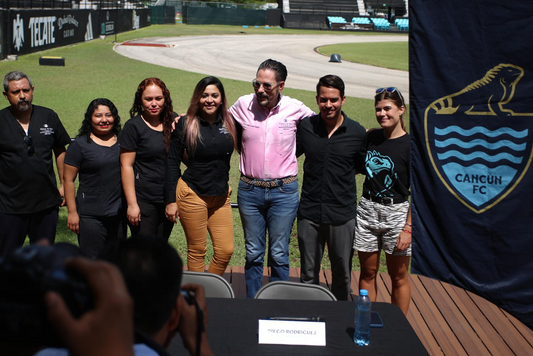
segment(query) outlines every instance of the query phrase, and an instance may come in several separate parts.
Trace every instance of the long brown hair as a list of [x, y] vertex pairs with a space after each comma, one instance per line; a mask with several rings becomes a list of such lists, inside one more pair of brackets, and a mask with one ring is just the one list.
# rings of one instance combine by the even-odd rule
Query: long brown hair
[[227, 109], [227, 102], [224, 88], [221, 82], [217, 77], [209, 76], [200, 80], [194, 90], [189, 108], [187, 112], [187, 120], [184, 132], [185, 142], [189, 155], [192, 155], [196, 148], [198, 142], [202, 140], [201, 134], [199, 128], [199, 118], [201, 115], [200, 99], [208, 85], [215, 85], [221, 93], [221, 104], [218, 110], [218, 114], [221, 115], [223, 124], [232, 138], [234, 147], [236, 148], [237, 141], [236, 137], [237, 137], [235, 125]]
[[[380, 88], [383, 90], [375, 95], [375, 105], [377, 105], [379, 101], [384, 100], [391, 100], [398, 108], [405, 107], [405, 102], [403, 96], [399, 90], [399, 89], [392, 87], [388, 88]], [[401, 128], [406, 131], [405, 123], [403, 114], [400, 114], [400, 120]], [[404, 112], [405, 114], [405, 109]]]
[[142, 103], [142, 94], [146, 88], [152, 85], [158, 86], [162, 91], [164, 99], [164, 104], [160, 116], [160, 120], [163, 125], [163, 135], [165, 152], [168, 153], [170, 145], [171, 137], [172, 123], [174, 120], [174, 114], [172, 100], [170, 96], [170, 93], [165, 84], [160, 78], [151, 77], [143, 80], [139, 85], [137, 89], [132, 107], [130, 110], [130, 117], [142, 114], [144, 110]]

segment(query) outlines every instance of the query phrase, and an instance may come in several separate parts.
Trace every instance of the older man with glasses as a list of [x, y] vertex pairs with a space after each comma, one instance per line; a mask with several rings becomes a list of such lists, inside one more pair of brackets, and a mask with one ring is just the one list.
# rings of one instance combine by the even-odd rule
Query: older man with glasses
[[[28, 234], [31, 243], [44, 238], [53, 243], [55, 239], [59, 206], [64, 204], [62, 183], [63, 179], [63, 163], [66, 145], [70, 143], [70, 138], [55, 112], [45, 107], [32, 105], [34, 88], [30, 78], [22, 72], [12, 71], [5, 75], [3, 94], [11, 105], [0, 111], [0, 258], [4, 256], [23, 244]], [[52, 151], [55, 156], [58, 173], [61, 183], [58, 190], [53, 166]]]
[[253, 298], [262, 283], [267, 230], [269, 241], [268, 264], [271, 268], [271, 280], [289, 280], [289, 247], [290, 235], [298, 206], [298, 166], [296, 156], [296, 131], [299, 121], [315, 113], [300, 101], [281, 95], [287, 75], [287, 68], [278, 61], [269, 59], [261, 63], [256, 74], [256, 78], [252, 82], [255, 93], [243, 96], [230, 108], [239, 132], [241, 152], [240, 167], [241, 176], [238, 192], [238, 204], [245, 237], [246, 252], [245, 275], [248, 298]]

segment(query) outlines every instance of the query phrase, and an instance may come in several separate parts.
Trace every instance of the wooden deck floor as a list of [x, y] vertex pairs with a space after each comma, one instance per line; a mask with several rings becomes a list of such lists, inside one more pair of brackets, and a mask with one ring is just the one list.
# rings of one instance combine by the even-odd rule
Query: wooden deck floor
[[[407, 317], [411, 325], [430, 355], [470, 355], [474, 356], [483, 355], [503, 356], [510, 355], [533, 355], [533, 331], [509, 314], [493, 304], [474, 294], [449, 284], [418, 275], [409, 275], [412, 289], [412, 300]], [[237, 298], [245, 298], [245, 292], [244, 267], [240, 266], [228, 267], [224, 276], [231, 284]], [[388, 274], [381, 273], [378, 282], [378, 294], [377, 301], [382, 302], [390, 302], [391, 281]], [[324, 287], [328, 287], [331, 280], [331, 271], [326, 270], [321, 273], [321, 283]], [[300, 269], [291, 267], [290, 274], [290, 280], [299, 281]], [[359, 272], [353, 271], [352, 276], [352, 291], [357, 291]], [[268, 269], [265, 267], [263, 282], [268, 283]]]

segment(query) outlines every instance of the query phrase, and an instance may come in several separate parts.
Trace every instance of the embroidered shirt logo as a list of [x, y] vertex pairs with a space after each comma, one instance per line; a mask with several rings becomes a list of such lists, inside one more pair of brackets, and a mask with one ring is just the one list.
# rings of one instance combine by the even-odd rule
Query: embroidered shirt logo
[[229, 135], [229, 131], [227, 130], [225, 126], [221, 126], [220, 128], [219, 126], [219, 133], [226, 135]]
[[47, 136], [55, 134], [54, 133], [54, 129], [46, 124], [44, 124], [43, 127], [40, 128], [40, 134]]

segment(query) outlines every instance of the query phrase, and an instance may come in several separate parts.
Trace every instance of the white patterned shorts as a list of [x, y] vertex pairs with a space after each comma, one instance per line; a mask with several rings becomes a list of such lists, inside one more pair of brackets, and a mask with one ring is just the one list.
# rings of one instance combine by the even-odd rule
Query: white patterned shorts
[[390, 205], [383, 205], [379, 203], [371, 201], [361, 196], [357, 210], [357, 220], [354, 243], [354, 249], [361, 252], [375, 252], [382, 249], [388, 254], [402, 256], [411, 256], [411, 246], [407, 249], [403, 251], [396, 251], [395, 246], [400, 233], [404, 228], [410, 204], [408, 201], [402, 203]]

